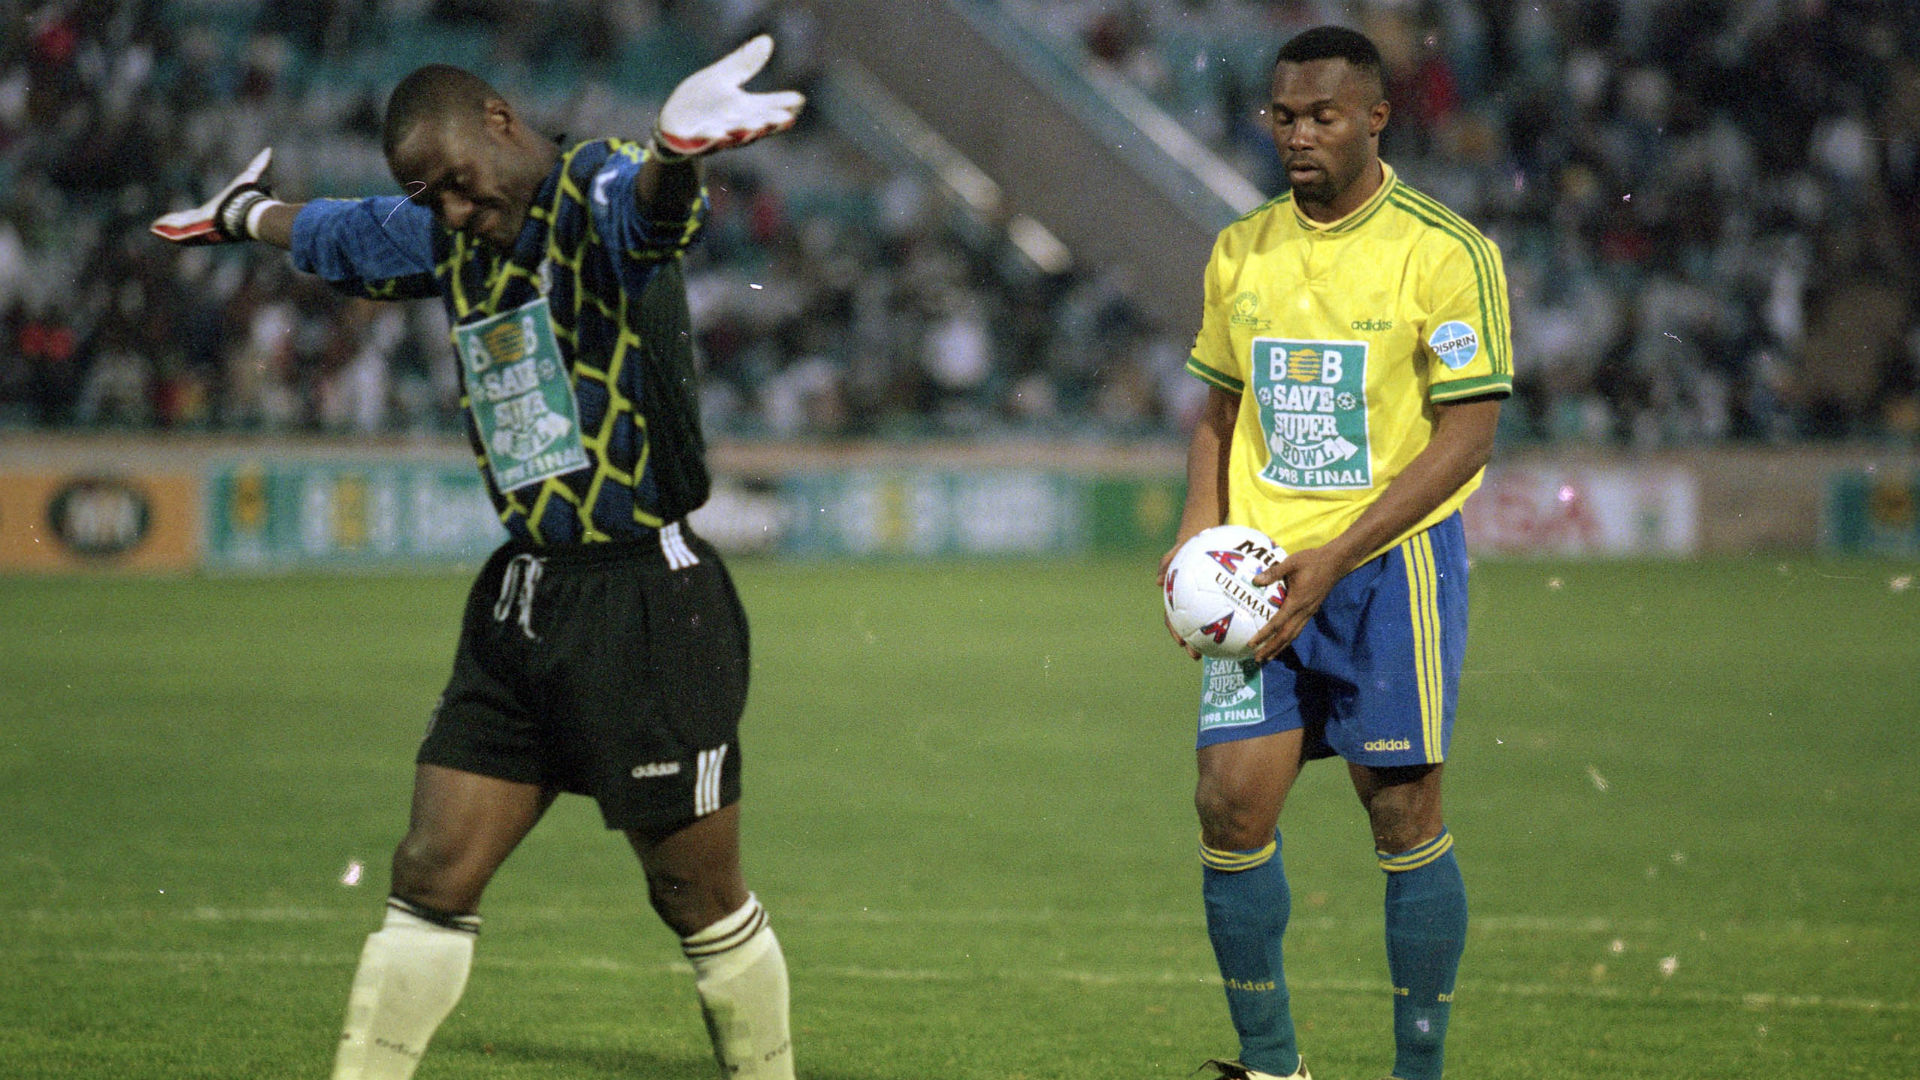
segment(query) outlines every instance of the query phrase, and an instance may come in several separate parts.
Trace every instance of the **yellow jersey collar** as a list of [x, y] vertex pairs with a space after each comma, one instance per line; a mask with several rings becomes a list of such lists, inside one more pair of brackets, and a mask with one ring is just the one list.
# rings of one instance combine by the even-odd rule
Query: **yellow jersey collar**
[[1376, 192], [1364, 203], [1346, 215], [1331, 222], [1320, 222], [1307, 217], [1301, 209], [1297, 200], [1291, 200], [1296, 220], [1304, 228], [1312, 232], [1331, 234], [1349, 231], [1372, 215], [1386, 200], [1397, 183], [1397, 175], [1392, 166], [1382, 159], [1383, 180]]

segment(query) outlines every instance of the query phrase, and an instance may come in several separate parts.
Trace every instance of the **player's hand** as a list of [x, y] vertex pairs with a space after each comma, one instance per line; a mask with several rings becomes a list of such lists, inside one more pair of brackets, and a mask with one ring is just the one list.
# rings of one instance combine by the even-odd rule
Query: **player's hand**
[[259, 152], [243, 172], [211, 199], [200, 206], [163, 215], [151, 224], [150, 231], [161, 238], [183, 245], [201, 245], [238, 242], [250, 239], [245, 229], [247, 213], [257, 202], [270, 197], [270, 192], [260, 179], [271, 161], [271, 147]]
[[[1187, 537], [1183, 536], [1176, 540], [1174, 546], [1164, 553], [1159, 562], [1157, 584], [1163, 590], [1167, 587], [1167, 569]], [[1163, 622], [1171, 638], [1195, 661], [1202, 659], [1202, 654], [1178, 634], [1172, 626], [1170, 620], [1165, 614], [1163, 604]]]
[[1262, 587], [1278, 582], [1285, 582], [1285, 596], [1275, 616], [1250, 639], [1255, 659], [1261, 662], [1272, 660], [1295, 640], [1320, 608], [1335, 585], [1350, 569], [1343, 554], [1330, 544], [1294, 552], [1257, 575], [1252, 583]]
[[753, 38], [718, 61], [686, 77], [668, 96], [657, 118], [654, 145], [665, 160], [680, 160], [744, 144], [792, 126], [806, 99], [797, 91], [748, 92], [743, 85], [763, 68], [772, 54], [774, 43], [765, 33]]

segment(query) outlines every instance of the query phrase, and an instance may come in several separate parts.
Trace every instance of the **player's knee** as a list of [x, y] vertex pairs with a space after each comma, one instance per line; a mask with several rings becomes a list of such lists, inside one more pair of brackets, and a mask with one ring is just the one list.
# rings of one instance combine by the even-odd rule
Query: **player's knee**
[[1390, 853], [1408, 851], [1438, 836], [1444, 825], [1436, 806], [1403, 803], [1381, 799], [1368, 806], [1370, 824], [1377, 850]]
[[683, 937], [693, 934], [730, 914], [747, 901], [744, 885], [728, 874], [694, 872], [688, 873], [650, 867], [646, 874], [650, 904], [664, 922]]
[[1429, 765], [1400, 769], [1382, 770], [1374, 775], [1385, 782], [1363, 793], [1363, 800], [1377, 849], [1391, 853], [1410, 850], [1438, 835], [1443, 826], [1438, 769]]
[[463, 866], [461, 849], [416, 831], [408, 834], [395, 849], [392, 865], [392, 890], [395, 895], [436, 910], [467, 914], [476, 908], [480, 890], [484, 885], [484, 874], [477, 874]]
[[1196, 791], [1195, 805], [1201, 827], [1202, 841], [1209, 847], [1225, 851], [1247, 850], [1264, 846], [1272, 840], [1277, 822], [1276, 809], [1225, 787], [1203, 783]]

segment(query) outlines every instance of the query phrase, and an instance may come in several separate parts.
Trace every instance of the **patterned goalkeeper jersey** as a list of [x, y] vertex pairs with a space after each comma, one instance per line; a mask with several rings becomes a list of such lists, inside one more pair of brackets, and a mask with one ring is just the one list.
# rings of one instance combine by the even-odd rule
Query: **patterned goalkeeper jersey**
[[644, 160], [641, 144], [611, 139], [581, 143], [566, 150], [535, 196], [517, 244], [505, 254], [441, 225], [426, 207], [398, 196], [308, 202], [293, 225], [293, 262], [344, 292], [379, 300], [440, 297], [450, 318], [469, 438], [497, 512], [513, 538], [539, 544], [594, 542], [648, 535], [702, 505], [711, 489], [699, 419], [691, 328], [679, 258], [699, 231], [705, 208], [704, 193], [672, 220], [646, 220], [632, 190]]

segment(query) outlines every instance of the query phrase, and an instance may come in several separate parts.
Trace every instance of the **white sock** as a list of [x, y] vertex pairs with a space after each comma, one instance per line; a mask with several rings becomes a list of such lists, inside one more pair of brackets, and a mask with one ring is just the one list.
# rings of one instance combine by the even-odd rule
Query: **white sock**
[[418, 908], [391, 898], [383, 926], [367, 938], [350, 993], [345, 1022], [333, 1072], [333, 1080], [406, 1080], [412, 1075], [434, 1032], [457, 1003], [466, 984], [480, 920], [472, 915], [433, 920]]
[[789, 986], [784, 958], [763, 908], [752, 894], [740, 909], [682, 942], [682, 948], [695, 970], [697, 989], [722, 1077], [750, 1080], [792, 1080], [794, 1075], [789, 1026]]

